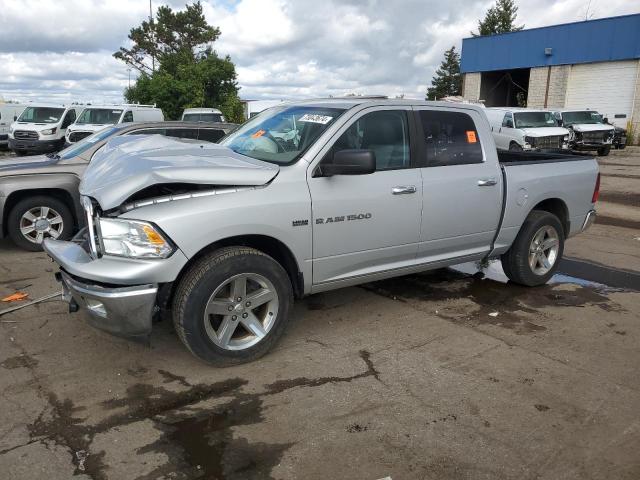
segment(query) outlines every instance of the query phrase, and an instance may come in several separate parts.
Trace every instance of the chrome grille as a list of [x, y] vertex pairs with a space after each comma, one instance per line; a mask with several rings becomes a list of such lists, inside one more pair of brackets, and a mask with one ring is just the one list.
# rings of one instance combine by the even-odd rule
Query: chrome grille
[[87, 137], [92, 134], [92, 132], [76, 131], [75, 132], [71, 132], [69, 135], [69, 141], [73, 143], [77, 142]]
[[37, 140], [39, 137], [38, 133], [34, 131], [30, 131], [16, 130], [13, 135], [15, 139], [33, 140]]
[[563, 136], [549, 136], [545, 137], [536, 137], [532, 138], [533, 143], [532, 147], [539, 148], [558, 149], [562, 148], [563, 142]]

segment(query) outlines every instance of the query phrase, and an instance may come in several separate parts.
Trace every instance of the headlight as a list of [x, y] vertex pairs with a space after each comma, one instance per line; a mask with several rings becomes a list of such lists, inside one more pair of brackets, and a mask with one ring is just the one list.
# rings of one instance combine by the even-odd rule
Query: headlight
[[15, 129], [15, 126], [13, 125], [11, 125], [9, 129], [9, 133], [13, 133]]
[[172, 254], [174, 249], [170, 243], [152, 224], [140, 221], [121, 219], [99, 218], [100, 238], [104, 254], [136, 258], [166, 258]]
[[52, 135], [56, 133], [57, 127], [54, 127], [50, 129], [42, 130], [40, 133], [43, 135]]
[[570, 140], [570, 136], [569, 135], [565, 135], [563, 138], [564, 143], [565, 142], [568, 142]]

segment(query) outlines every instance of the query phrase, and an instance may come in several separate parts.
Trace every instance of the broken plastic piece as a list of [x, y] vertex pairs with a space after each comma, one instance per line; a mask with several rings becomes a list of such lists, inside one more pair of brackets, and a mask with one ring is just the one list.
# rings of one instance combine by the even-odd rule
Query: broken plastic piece
[[6, 297], [2, 298], [2, 302], [9, 302], [20, 301], [28, 298], [28, 293], [22, 292], [17, 292], [13, 294]]

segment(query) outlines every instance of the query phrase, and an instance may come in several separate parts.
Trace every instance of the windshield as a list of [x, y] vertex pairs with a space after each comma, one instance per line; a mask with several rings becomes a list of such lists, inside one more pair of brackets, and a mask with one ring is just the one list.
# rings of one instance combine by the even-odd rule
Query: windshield
[[80, 117], [76, 120], [76, 124], [104, 124], [104, 125], [117, 123], [122, 113], [122, 109], [109, 109], [87, 108], [81, 113]]
[[117, 127], [107, 127], [81, 140], [58, 153], [58, 157], [61, 159], [68, 159], [77, 156], [90, 148], [97, 143], [111, 136], [121, 129]]
[[57, 123], [62, 116], [65, 110], [64, 108], [40, 107], [27, 107], [20, 116], [17, 121], [19, 122], [42, 123]]
[[583, 124], [598, 124], [602, 123], [602, 119], [601, 115], [596, 112], [592, 111], [578, 111], [574, 112], [566, 112], [562, 113], [562, 116], [564, 125]]
[[557, 123], [552, 112], [520, 112], [514, 114], [516, 128], [525, 128], [548, 127], [553, 127], [557, 126]]
[[222, 122], [222, 115], [218, 113], [188, 113], [183, 115], [183, 121], [206, 122]]
[[294, 163], [336, 119], [343, 113], [344, 109], [316, 107], [294, 106], [292, 107], [278, 107], [267, 110], [245, 124], [221, 141], [220, 144], [228, 147], [237, 153], [261, 160], [282, 165]]

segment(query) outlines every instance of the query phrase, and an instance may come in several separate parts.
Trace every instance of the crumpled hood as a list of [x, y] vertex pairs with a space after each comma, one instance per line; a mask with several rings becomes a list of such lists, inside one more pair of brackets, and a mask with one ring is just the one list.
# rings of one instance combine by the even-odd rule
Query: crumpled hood
[[574, 131], [579, 132], [607, 131], [613, 131], [614, 127], [609, 125], [603, 124], [574, 124], [570, 126]]
[[570, 134], [567, 129], [560, 127], [537, 127], [533, 128], [523, 128], [524, 135], [537, 138], [541, 137], [554, 136], [562, 136]]
[[111, 138], [94, 156], [82, 179], [79, 190], [82, 195], [90, 196], [97, 200], [102, 208], [106, 210], [117, 207], [133, 194], [149, 186], [166, 183], [184, 183], [204, 185], [249, 186], [263, 185], [275, 177], [279, 171], [279, 166], [237, 154], [228, 148], [213, 143], [181, 140], [159, 135], [132, 135]]

